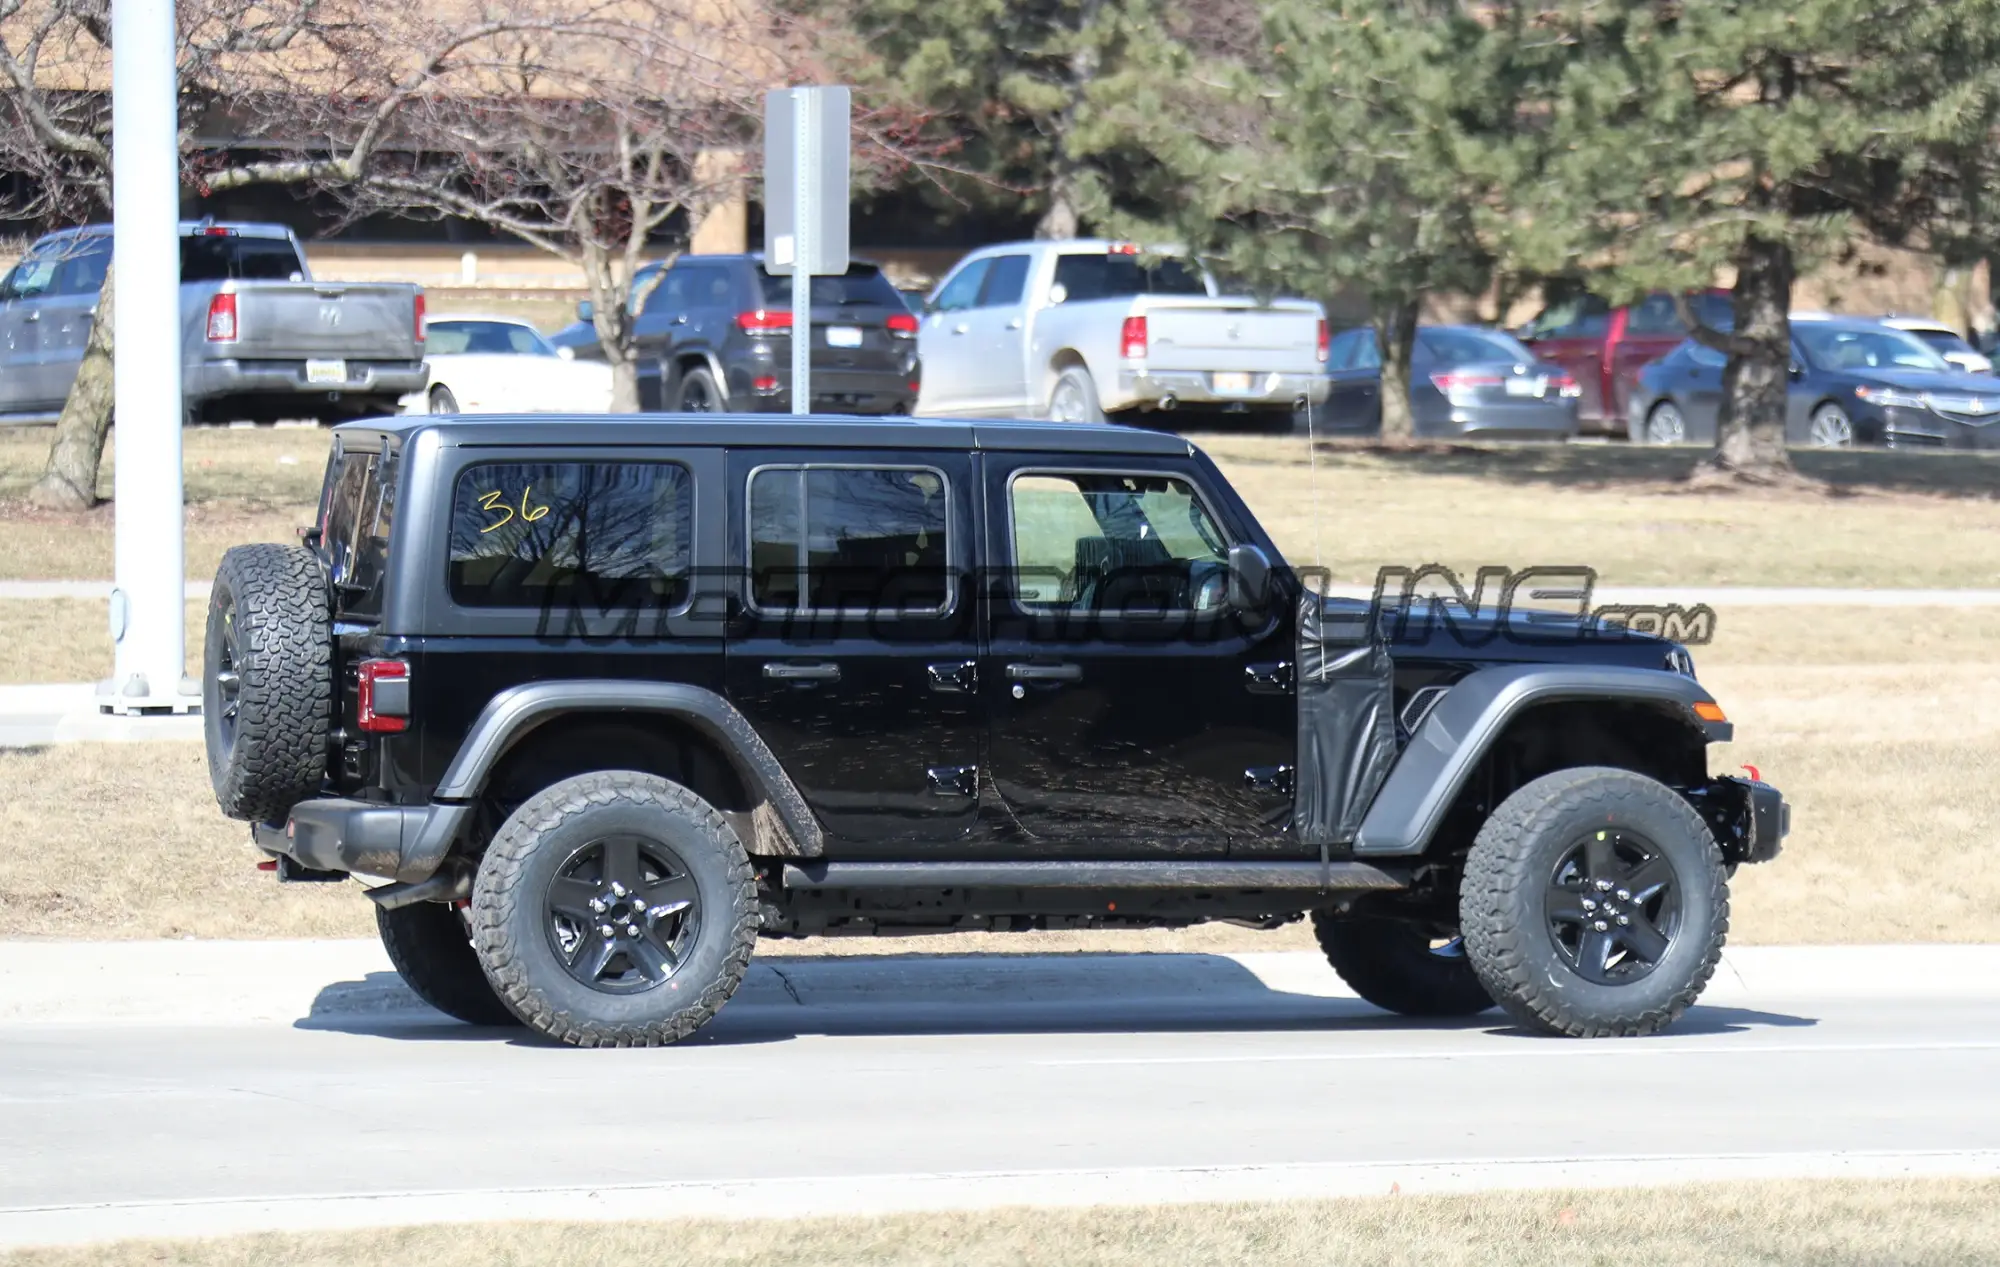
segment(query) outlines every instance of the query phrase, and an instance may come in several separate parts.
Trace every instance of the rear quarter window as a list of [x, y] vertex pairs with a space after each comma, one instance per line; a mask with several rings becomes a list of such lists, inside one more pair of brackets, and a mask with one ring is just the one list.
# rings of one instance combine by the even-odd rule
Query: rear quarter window
[[319, 526], [321, 548], [325, 556], [337, 615], [369, 620], [380, 615], [395, 506], [397, 465], [392, 448], [384, 466], [384, 450], [334, 452], [329, 462]]

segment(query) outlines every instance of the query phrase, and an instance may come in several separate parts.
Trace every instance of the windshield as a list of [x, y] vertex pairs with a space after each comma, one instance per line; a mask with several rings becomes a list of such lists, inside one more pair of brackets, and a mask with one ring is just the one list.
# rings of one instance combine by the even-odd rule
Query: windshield
[[[812, 303], [816, 306], [878, 305], [900, 310], [907, 308], [901, 294], [873, 264], [852, 264], [843, 276], [813, 276], [811, 284]], [[793, 278], [789, 275], [774, 275], [759, 268], [759, 277], [766, 307], [780, 310], [789, 309], [792, 302]]]
[[492, 354], [556, 357], [558, 352], [536, 331], [525, 324], [496, 321], [442, 320], [427, 324], [427, 349], [430, 355]]
[[1952, 331], [1927, 329], [1909, 332], [1941, 354], [1968, 353], [1975, 351], [1971, 345], [1962, 337]]
[[1836, 327], [1802, 322], [1793, 324], [1794, 335], [1810, 361], [1816, 368], [1847, 371], [1881, 369], [1901, 369], [1947, 372], [1953, 368], [1935, 351], [1915, 336], [1887, 328]]
[[181, 281], [185, 283], [236, 280], [288, 281], [304, 279], [304, 266], [290, 241], [283, 238], [266, 238], [219, 234], [204, 234], [197, 236], [184, 236], [181, 241]]
[[1462, 329], [1434, 329], [1418, 331], [1418, 346], [1428, 362], [1449, 366], [1485, 362], [1505, 361], [1523, 363], [1534, 361], [1534, 355], [1515, 338], [1499, 332]]

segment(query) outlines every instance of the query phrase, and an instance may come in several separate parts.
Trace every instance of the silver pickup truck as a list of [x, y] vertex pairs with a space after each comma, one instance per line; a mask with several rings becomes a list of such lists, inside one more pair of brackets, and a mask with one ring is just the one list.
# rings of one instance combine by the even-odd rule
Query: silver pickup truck
[[1218, 295], [1214, 281], [1197, 265], [1171, 256], [1144, 255], [1132, 244], [1093, 240], [1015, 242], [979, 249], [963, 259], [926, 300], [918, 339], [924, 380], [917, 413], [937, 416], [1029, 416], [1071, 421], [1094, 421], [1186, 405], [1272, 415], [1287, 421], [1302, 401], [1323, 402], [1328, 328], [1319, 304], [1297, 299], [1258, 300]]
[[[280, 225], [199, 223], [181, 225], [181, 309], [185, 414], [189, 421], [312, 419], [325, 422], [396, 413], [398, 397], [425, 387], [423, 293], [415, 285], [314, 282], [293, 233]], [[38, 240], [0, 283], [0, 416], [12, 421], [49, 417], [59, 412], [80, 366], [113, 248], [109, 225], [53, 233]]]

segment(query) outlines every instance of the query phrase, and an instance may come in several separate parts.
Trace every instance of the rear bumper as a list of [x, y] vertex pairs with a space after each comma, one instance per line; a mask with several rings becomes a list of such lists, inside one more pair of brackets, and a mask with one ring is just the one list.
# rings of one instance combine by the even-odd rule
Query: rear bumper
[[1106, 393], [1102, 405], [1107, 411], [1131, 407], [1157, 407], [1170, 398], [1178, 404], [1237, 405], [1259, 408], [1290, 409], [1301, 397], [1316, 405], [1324, 403], [1329, 389], [1325, 376], [1315, 373], [1252, 372], [1248, 390], [1217, 389], [1214, 376], [1231, 371], [1191, 371], [1144, 369], [1120, 369], [1116, 396]]
[[256, 847], [275, 857], [284, 857], [312, 871], [355, 873], [413, 883], [429, 878], [438, 868], [472, 809], [470, 805], [438, 803], [415, 806], [400, 806], [327, 797], [295, 805], [285, 827], [259, 823], [251, 828]]
[[399, 396], [424, 389], [428, 382], [428, 368], [421, 360], [408, 362], [347, 360], [347, 381], [337, 384], [307, 382], [305, 360], [246, 360], [223, 359], [198, 362], [185, 369], [185, 392], [190, 399], [210, 399], [242, 395], [318, 397], [333, 395]]
[[[911, 387], [921, 379], [915, 370], [908, 372], [822, 368], [815, 366], [811, 371], [812, 408], [816, 412], [871, 415], [904, 414], [913, 412], [919, 392]], [[789, 413], [791, 406], [789, 365], [776, 373], [758, 367], [730, 369], [727, 388], [731, 413]], [[759, 391], [755, 379], [761, 375], [777, 379], [776, 386]]]
[[1448, 413], [1448, 431], [1465, 437], [1499, 440], [1547, 440], [1566, 439], [1577, 434], [1578, 424], [1573, 404], [1559, 403], [1528, 406], [1453, 406]]

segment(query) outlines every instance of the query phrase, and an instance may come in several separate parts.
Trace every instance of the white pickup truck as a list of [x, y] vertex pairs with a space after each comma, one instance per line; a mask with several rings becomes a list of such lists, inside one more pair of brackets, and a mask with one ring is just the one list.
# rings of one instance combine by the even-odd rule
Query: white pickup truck
[[1252, 298], [1220, 296], [1212, 279], [1198, 265], [1167, 255], [1143, 255], [1135, 245], [1098, 240], [1013, 242], [984, 248], [967, 255], [928, 297], [918, 333], [923, 385], [916, 412], [933, 416], [1035, 417], [1092, 422], [1185, 405], [1288, 416], [1302, 401], [1324, 401], [1327, 325], [1319, 304], [1293, 298], [1261, 303]]

